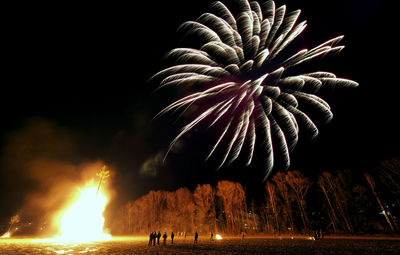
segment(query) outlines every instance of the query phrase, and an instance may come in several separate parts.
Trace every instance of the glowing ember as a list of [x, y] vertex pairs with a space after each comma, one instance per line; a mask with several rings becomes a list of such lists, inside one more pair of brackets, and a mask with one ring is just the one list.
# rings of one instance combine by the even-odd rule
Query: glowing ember
[[107, 203], [107, 198], [95, 187], [89, 187], [81, 191], [79, 199], [61, 216], [61, 236], [57, 239], [68, 242], [83, 241], [87, 241], [108, 240], [112, 239], [111, 235], [103, 233], [104, 219], [103, 212]]
[[221, 235], [217, 234], [216, 235], [216, 239], [219, 240], [223, 239]]

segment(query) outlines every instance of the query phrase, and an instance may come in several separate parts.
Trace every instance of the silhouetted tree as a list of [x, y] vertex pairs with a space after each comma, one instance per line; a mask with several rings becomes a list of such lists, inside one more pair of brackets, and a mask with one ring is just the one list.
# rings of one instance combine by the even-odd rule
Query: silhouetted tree
[[[118, 234], [147, 234], [155, 230], [164, 229], [169, 231], [214, 233], [218, 230], [230, 234], [265, 232], [279, 233], [296, 230], [307, 232], [312, 225], [332, 227], [334, 233], [357, 233], [378, 231], [395, 232], [399, 231], [398, 212], [394, 211], [400, 204], [400, 162], [398, 158], [382, 161], [380, 166], [360, 174], [346, 169], [330, 173], [322, 172], [318, 178], [317, 185], [312, 186], [312, 182], [299, 171], [277, 172], [265, 185], [265, 200], [263, 204], [259, 205], [252, 201], [248, 210], [245, 191], [240, 183], [229, 181], [219, 181], [214, 189], [210, 184], [199, 184], [192, 193], [186, 188], [181, 188], [175, 191], [151, 191], [134, 201], [130, 201], [120, 207], [113, 228], [118, 230]], [[313, 198], [321, 199], [317, 207], [307, 206], [306, 198], [311, 198], [307, 195], [311, 193]]]

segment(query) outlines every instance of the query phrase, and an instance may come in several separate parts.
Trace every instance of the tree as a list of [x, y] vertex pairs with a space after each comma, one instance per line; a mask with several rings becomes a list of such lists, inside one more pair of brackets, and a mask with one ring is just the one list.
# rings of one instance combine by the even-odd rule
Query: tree
[[276, 231], [280, 232], [280, 226], [278, 218], [276, 193], [276, 185], [270, 182], [267, 182], [266, 187], [267, 192], [266, 201], [267, 205], [269, 203], [272, 209], [272, 211], [276, 226], [275, 229]]
[[176, 231], [178, 228], [179, 223], [178, 225], [179, 206], [178, 201], [176, 196], [176, 192], [164, 192], [165, 206], [161, 208], [160, 213], [163, 217], [160, 217], [160, 226], [170, 229], [172, 232], [172, 230]]
[[282, 202], [278, 204], [282, 207], [282, 210], [285, 217], [285, 221], [288, 225], [292, 233], [294, 230], [294, 221], [292, 203], [295, 200], [293, 192], [288, 185], [286, 178], [286, 175], [282, 172], [277, 172], [272, 179], [276, 185], [277, 191], [277, 195], [278, 193], [281, 198]]
[[195, 207], [198, 214], [197, 215], [200, 219], [200, 224], [204, 224], [208, 226], [208, 229], [205, 231], [211, 231], [215, 232], [216, 228], [216, 221], [215, 198], [215, 192], [210, 184], [205, 184], [201, 185], [199, 184], [196, 188], [193, 195]]
[[242, 187], [241, 184], [229, 181], [219, 181], [217, 185], [217, 196], [221, 199], [223, 206], [223, 210], [226, 219], [227, 229], [229, 233], [238, 233], [244, 230], [245, 223], [244, 222], [245, 216], [247, 219], [245, 192]]
[[294, 171], [289, 171], [285, 177], [288, 184], [296, 194], [296, 198], [299, 209], [303, 223], [304, 227], [304, 229], [306, 232], [308, 228], [307, 223], [308, 225], [308, 219], [305, 208], [306, 206], [306, 202], [305, 197], [307, 193], [307, 192], [311, 186], [311, 183], [309, 179], [305, 177], [304, 176], [300, 171], [296, 170]]
[[179, 230], [185, 232], [190, 232], [193, 230], [194, 226], [194, 214], [195, 208], [193, 196], [191, 192], [186, 188], [181, 188], [175, 191], [178, 207], [178, 214], [177, 212]]
[[330, 215], [335, 231], [337, 231], [337, 227], [340, 225], [344, 231], [351, 233], [354, 232], [350, 216], [348, 212], [349, 202], [351, 195], [351, 189], [347, 188], [349, 186], [349, 177], [338, 171], [335, 176], [330, 173], [325, 172], [320, 175], [318, 183], [321, 189], [326, 197], [331, 209]]
[[382, 161], [378, 169], [376, 169], [383, 185], [386, 186], [387, 190], [391, 193], [394, 200], [396, 200], [397, 203], [400, 207], [400, 158], [395, 158], [397, 157]]
[[384, 205], [384, 203], [379, 196], [376, 189], [376, 183], [372, 176], [369, 173], [365, 172], [364, 173], [365, 179], [366, 179], [372, 192], [373, 193], [378, 204], [381, 210], [381, 212], [384, 216], [386, 221], [390, 227], [391, 231], [394, 232], [395, 232], [395, 228], [399, 228], [398, 227], [394, 219], [393, 218], [393, 223], [389, 217], [391, 214], [388, 206]]
[[15, 214], [17, 215], [12, 216], [9, 223], [10, 224], [9, 227], [8, 231], [6, 232], [11, 233], [12, 229], [14, 225], [19, 223], [20, 222], [20, 218], [19, 214]]
[[99, 192], [101, 184], [106, 182], [106, 180], [110, 175], [110, 171], [108, 170], [107, 169], [105, 165], [104, 165], [96, 175], [100, 178], [96, 194], [96, 196], [98, 192]]
[[318, 180], [318, 184], [322, 191], [325, 197], [330, 209], [328, 214], [331, 220], [331, 223], [333, 227], [335, 233], [337, 233], [337, 225], [339, 221], [338, 216], [337, 217], [335, 206], [333, 201], [331, 201], [330, 195], [331, 187], [332, 187], [330, 182], [332, 178], [330, 173], [324, 172], [320, 175], [320, 176]]
[[260, 224], [259, 225], [260, 220], [259, 217], [260, 213], [259, 209], [256, 204], [256, 203], [253, 198], [253, 200], [251, 200], [250, 209], [249, 213], [250, 217], [251, 218], [249, 222], [251, 222], [250, 227], [252, 233], [253, 233], [259, 232]]

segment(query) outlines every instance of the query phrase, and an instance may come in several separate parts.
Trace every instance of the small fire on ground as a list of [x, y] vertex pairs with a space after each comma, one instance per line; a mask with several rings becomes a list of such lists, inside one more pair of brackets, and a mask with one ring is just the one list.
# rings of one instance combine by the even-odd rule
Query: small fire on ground
[[11, 235], [9, 231], [5, 233], [1, 236], [0, 237], [1, 238], [10, 238]]

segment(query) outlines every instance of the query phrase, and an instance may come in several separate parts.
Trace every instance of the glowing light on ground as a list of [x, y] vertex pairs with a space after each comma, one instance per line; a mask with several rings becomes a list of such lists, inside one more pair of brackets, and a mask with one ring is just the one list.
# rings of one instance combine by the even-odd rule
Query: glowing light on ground
[[80, 192], [80, 198], [71, 206], [67, 210], [61, 217], [61, 236], [55, 239], [58, 241], [68, 242], [91, 241], [98, 241], [111, 240], [112, 236], [103, 232], [104, 222], [103, 212], [107, 203], [107, 197], [101, 193], [102, 192], [95, 187], [88, 187]]
[[216, 239], [218, 240], [222, 240], [223, 239], [221, 235], [217, 234], [216, 235]]

